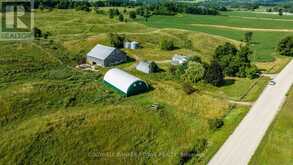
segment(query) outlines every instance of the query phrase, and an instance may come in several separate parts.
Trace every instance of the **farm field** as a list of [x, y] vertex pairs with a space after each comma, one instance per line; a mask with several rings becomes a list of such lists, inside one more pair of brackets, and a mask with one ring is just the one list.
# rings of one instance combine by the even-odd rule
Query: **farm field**
[[252, 165], [261, 165], [266, 164], [264, 165], [285, 164], [291, 164], [293, 161], [292, 154], [293, 140], [292, 142], [293, 132], [292, 128], [293, 110], [293, 92], [292, 88], [288, 95], [288, 97], [283, 107], [268, 131], [260, 146], [259, 146], [250, 163]]
[[[101, 78], [99, 74], [88, 72], [81, 72], [70, 67], [70, 60], [57, 50], [50, 48], [41, 49], [38, 42], [31, 43], [1, 44], [1, 63], [6, 65], [1, 65], [1, 88], [0, 96], [1, 118], [0, 137], [1, 163], [50, 163], [59, 163], [70, 164], [74, 162], [111, 163], [116, 163], [122, 158], [118, 157], [99, 157], [99, 154], [122, 153], [134, 152], [142, 154], [149, 152], [155, 154], [165, 154], [165, 156], [148, 157], [140, 159], [140, 163], [151, 162], [155, 163], [162, 162], [175, 164], [180, 161], [180, 153], [188, 151], [201, 140], [208, 140], [208, 146], [204, 146], [204, 152], [199, 156], [194, 158], [191, 162], [199, 162], [203, 164], [216, 150], [246, 113], [248, 109], [244, 107], [232, 107], [224, 100], [211, 97], [207, 95], [197, 94], [187, 96], [180, 89], [180, 85], [168, 80], [161, 80], [165, 73], [160, 73], [150, 76], [144, 76], [140, 72], [136, 74], [152, 84], [155, 90], [145, 94], [128, 98], [121, 97], [98, 83]], [[225, 126], [216, 131], [210, 130], [207, 121], [213, 118], [224, 118]], [[156, 111], [147, 108], [154, 103], [160, 103], [162, 107]], [[128, 163], [137, 162], [136, 158], [126, 157], [125, 159]], [[214, 136], [216, 132], [220, 136]], [[132, 69], [128, 71], [135, 73]]]
[[[203, 32], [208, 34], [221, 36], [233, 39], [239, 41], [243, 40], [245, 31], [252, 31], [254, 34], [252, 47], [254, 51], [254, 55], [253, 59], [257, 62], [267, 62], [272, 61], [279, 56], [274, 52], [278, 42], [284, 37], [293, 33], [293, 24], [289, 22], [292, 21], [293, 17], [289, 16], [285, 17], [288, 20], [270, 20], [262, 19], [263, 14], [259, 15], [254, 13], [250, 14], [247, 12], [225, 12], [218, 16], [206, 16], [184, 15], [178, 15], [174, 17], [166, 16], [157, 16], [151, 17], [149, 21], [145, 23], [147, 25], [151, 27], [163, 28], [167, 27], [171, 27], [181, 29], [185, 29], [193, 31]], [[257, 15], [259, 19], [248, 19], [242, 17], [251, 17]], [[282, 30], [291, 30], [292, 32], [285, 32]], [[244, 30], [236, 28], [247, 28]], [[274, 18], [277, 16], [270, 16]], [[278, 30], [276, 31], [269, 31], [271, 30]], [[267, 18], [267, 16], [263, 18]]]
[[[35, 10], [35, 25], [44, 32], [50, 32], [49, 38], [36, 40], [32, 42], [0, 42], [0, 164], [26, 164], [30, 163], [41, 164], [70, 164], [74, 163], [105, 164], [159, 164], [178, 164], [181, 160], [181, 153], [192, 152], [197, 149], [200, 154], [195, 154], [188, 163], [193, 164], [206, 164], [248, 111], [249, 107], [232, 104], [229, 101], [255, 101], [269, 80], [265, 77], [259, 81], [239, 78], [226, 78], [226, 84], [221, 87], [214, 87], [200, 83], [194, 86], [198, 91], [190, 95], [185, 94], [181, 83], [170, 78], [166, 72], [169, 66], [168, 60], [176, 53], [190, 56], [197, 55], [205, 62], [209, 63], [216, 47], [226, 42], [231, 42], [239, 47], [242, 32], [237, 32], [238, 38], [223, 31], [224, 35], [215, 34], [220, 30], [216, 28], [207, 32], [208, 28], [196, 29], [192, 26], [184, 29], [181, 24], [172, 26], [164, 25], [168, 28], [154, 26], [150, 27], [140, 22], [130, 21], [126, 23], [122, 23], [105, 15], [72, 10], [63, 10], [43, 11]], [[133, 50], [122, 49], [133, 58], [139, 60], [145, 59], [157, 61], [163, 72], [147, 75], [134, 70], [135, 61], [118, 66], [151, 84], [153, 90], [143, 94], [127, 98], [120, 96], [101, 84], [103, 75], [108, 69], [98, 68], [98, 72], [80, 71], [74, 67], [86, 53], [98, 43], [109, 45], [108, 32], [115, 32], [125, 35], [128, 39], [138, 41], [143, 44], [141, 49]], [[164, 51], [159, 49], [160, 38], [172, 38], [178, 48], [172, 51]], [[210, 122], [220, 118], [225, 122], [222, 127], [217, 129], [211, 128]], [[193, 40], [193, 49], [182, 48], [186, 39]], [[269, 57], [256, 54], [256, 61], [270, 61]], [[149, 108], [154, 104], [159, 104], [160, 108], [156, 111]], [[271, 68], [264, 63], [260, 63], [265, 71]], [[152, 17], [147, 25], [154, 23], [157, 17]], [[279, 39], [279, 32], [271, 35]], [[179, 17], [184, 17], [191, 18], [187, 14]], [[277, 62], [285, 66], [286, 62]], [[268, 51], [266, 46], [262, 51]], [[260, 33], [255, 33], [256, 38]]]

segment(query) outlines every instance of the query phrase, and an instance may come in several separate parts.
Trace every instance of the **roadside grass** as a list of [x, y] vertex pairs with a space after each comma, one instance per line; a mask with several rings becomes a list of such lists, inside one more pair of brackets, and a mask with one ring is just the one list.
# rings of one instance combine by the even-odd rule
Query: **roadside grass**
[[293, 160], [293, 152], [292, 148], [293, 144], [293, 126], [292, 128], [293, 122], [293, 90], [291, 89], [289, 93], [286, 101], [284, 105], [274, 121], [268, 130], [265, 136], [251, 160], [249, 164], [254, 165], [265, 165], [286, 164], [292, 164]]
[[[218, 150], [224, 143], [229, 136], [234, 130], [241, 121], [245, 115], [246, 115], [249, 110], [249, 108], [247, 107], [237, 107], [229, 112], [224, 119], [224, 122], [225, 124], [223, 128], [212, 134], [211, 133], [209, 147], [205, 154], [205, 156], [202, 160], [200, 164], [207, 164], [208, 162]], [[236, 123], [238, 124], [233, 124]]]
[[260, 62], [256, 63], [257, 67], [264, 73], [269, 74], [276, 74], [280, 72], [290, 61], [292, 58], [289, 57], [279, 56], [272, 62]]
[[244, 78], [232, 78], [228, 77], [225, 79], [225, 83], [223, 86], [219, 87], [215, 87], [204, 83], [200, 83], [195, 86], [205, 93], [212, 96], [216, 97], [223, 98], [235, 101], [246, 101], [251, 102], [256, 101], [256, 100], [261, 93], [262, 91], [265, 87], [269, 80], [269, 78], [263, 77], [260, 80], [256, 79], [250, 80], [252, 79]]

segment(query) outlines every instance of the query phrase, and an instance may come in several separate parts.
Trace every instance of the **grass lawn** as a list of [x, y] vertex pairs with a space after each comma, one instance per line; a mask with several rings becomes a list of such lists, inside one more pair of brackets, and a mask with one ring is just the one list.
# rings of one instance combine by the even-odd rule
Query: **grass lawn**
[[258, 148], [251, 161], [250, 162], [251, 165], [263, 165], [288, 164], [292, 164], [293, 160], [293, 126], [292, 128], [293, 122], [293, 90], [292, 88], [288, 95], [288, 97], [283, 107], [277, 116], [275, 120], [267, 132], [262, 142]]
[[246, 78], [229, 78], [229, 77], [225, 79], [226, 83], [223, 86], [219, 87], [215, 87], [204, 83], [200, 83], [196, 85], [197, 88], [201, 90], [205, 93], [209, 95], [211, 95], [215, 97], [223, 98], [235, 101], [247, 101], [252, 102], [256, 100], [261, 93], [268, 82], [270, 78], [263, 77], [259, 79], [255, 79], [253, 80]]

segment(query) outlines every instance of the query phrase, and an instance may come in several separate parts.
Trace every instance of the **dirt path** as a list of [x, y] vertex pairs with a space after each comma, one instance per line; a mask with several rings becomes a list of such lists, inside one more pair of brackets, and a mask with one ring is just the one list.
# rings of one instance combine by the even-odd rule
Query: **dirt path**
[[255, 103], [252, 102], [249, 102], [239, 101], [229, 100], [229, 103], [234, 104], [245, 106], [251, 106]]
[[228, 17], [241, 18], [246, 19], [257, 20], [261, 20], [276, 21], [280, 21], [289, 22], [293, 22], [293, 19], [285, 19], [271, 18], [265, 18], [251, 17], [237, 16], [230, 16]]
[[255, 31], [270, 32], [293, 32], [293, 29], [267, 29], [255, 28], [251, 28], [235, 27], [231, 26], [217, 25], [201, 24], [192, 24], [192, 26], [207, 27], [211, 27], [225, 29], [237, 30], [244, 31]]

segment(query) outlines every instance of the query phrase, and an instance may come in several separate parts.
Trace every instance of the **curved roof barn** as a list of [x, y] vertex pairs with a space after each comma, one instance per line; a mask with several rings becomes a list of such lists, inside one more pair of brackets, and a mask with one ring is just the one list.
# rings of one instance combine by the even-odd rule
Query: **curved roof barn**
[[112, 87], [121, 92], [125, 95], [128, 96], [134, 95], [145, 92], [148, 90], [148, 85], [142, 80], [124, 71], [117, 68], [113, 68], [115, 69], [111, 69], [105, 74], [104, 78], [104, 82], [111, 87]]

